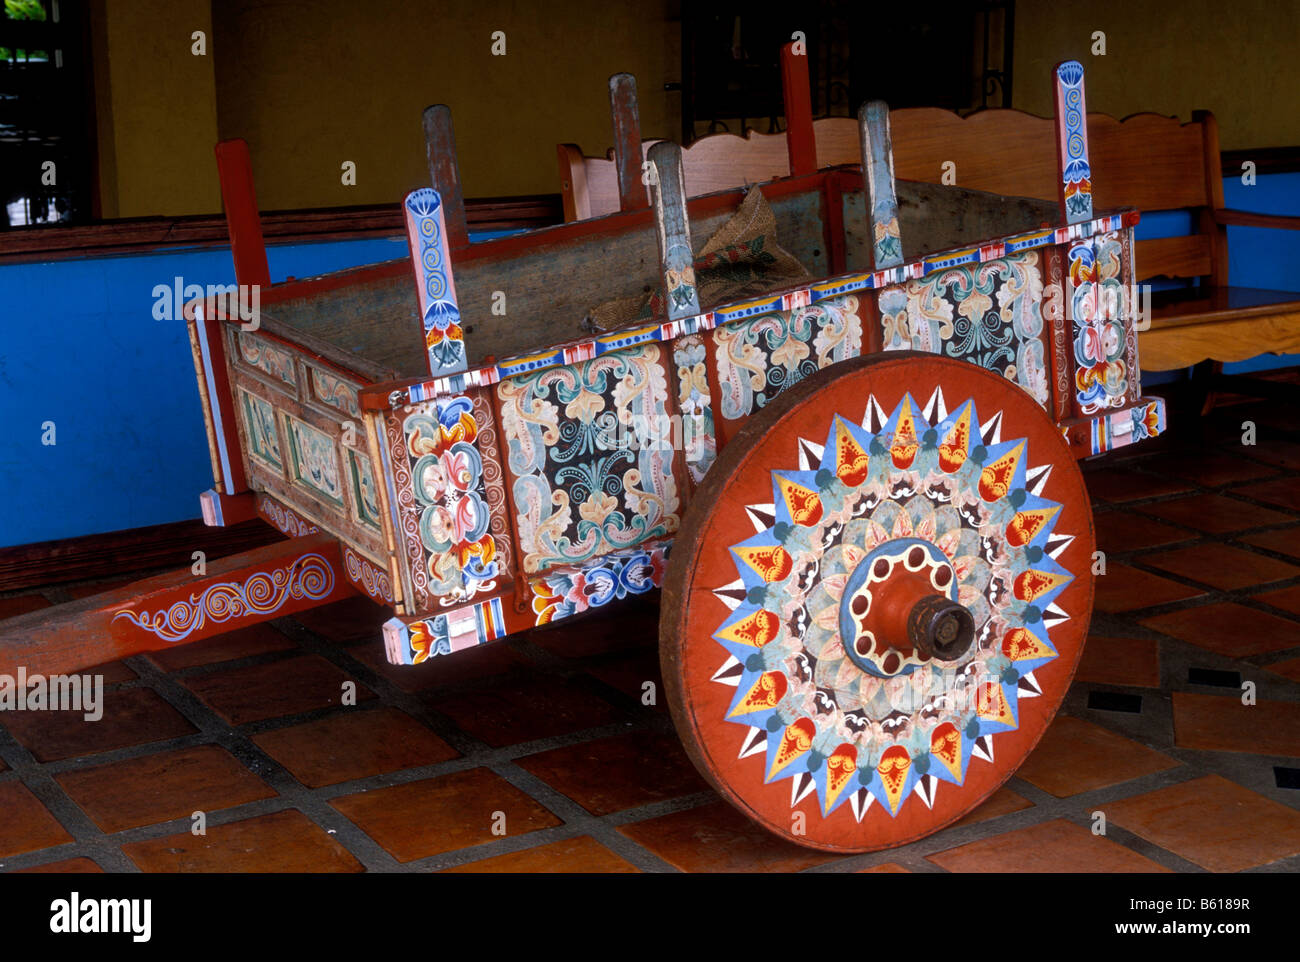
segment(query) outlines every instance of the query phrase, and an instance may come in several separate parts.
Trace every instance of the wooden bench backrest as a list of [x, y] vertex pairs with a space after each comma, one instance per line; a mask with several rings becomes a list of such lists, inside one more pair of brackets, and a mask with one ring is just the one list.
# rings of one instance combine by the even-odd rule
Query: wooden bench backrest
[[[1088, 134], [1094, 210], [1131, 206], [1145, 212], [1185, 209], [1193, 211], [1198, 234], [1138, 242], [1134, 257], [1140, 280], [1161, 275], [1182, 278], [1208, 277], [1215, 285], [1227, 283], [1226, 231], [1214, 223], [1212, 210], [1223, 206], [1217, 128], [1212, 114], [1198, 111], [1190, 123], [1152, 113], [1138, 114], [1121, 121], [1101, 113], [1088, 114]], [[938, 108], [912, 108], [890, 111], [895, 178], [943, 184], [946, 163], [955, 165], [950, 182], [965, 188], [1052, 201], [1060, 192], [1054, 120], [1011, 109], [988, 109], [966, 117]], [[789, 146], [786, 133], [767, 135], [750, 131], [744, 138], [726, 133], [704, 137], [682, 152], [688, 197], [790, 175]], [[600, 216], [620, 210], [615, 160], [587, 157], [574, 145], [558, 146], [566, 220]], [[858, 122], [851, 118], [826, 118], [812, 122], [817, 168], [862, 163]], [[783, 56], [787, 101], [799, 104], [807, 132], [806, 66], [799, 60]], [[642, 159], [653, 141], [644, 141]]]
[[[1159, 275], [1188, 278], [1212, 275], [1216, 283], [1226, 282], [1226, 262], [1219, 281], [1216, 251], [1222, 247], [1215, 229], [1203, 229], [1213, 221], [1204, 214], [1223, 205], [1216, 129], [1212, 115], [1200, 112], [1190, 124], [1148, 112], [1120, 120], [1094, 112], [1087, 118], [1094, 210], [1131, 206], [1145, 212], [1188, 209], [1197, 212], [1202, 234], [1137, 242], [1135, 261], [1140, 280]], [[890, 117], [896, 178], [941, 183], [946, 161], [955, 164], [955, 184], [967, 188], [1054, 201], [1059, 194], [1054, 121], [1011, 109], [989, 109], [964, 118], [946, 110], [927, 108], [892, 110]], [[837, 139], [846, 140], [854, 131], [846, 128]], [[856, 124], [846, 119], [838, 123], [855, 128]]]

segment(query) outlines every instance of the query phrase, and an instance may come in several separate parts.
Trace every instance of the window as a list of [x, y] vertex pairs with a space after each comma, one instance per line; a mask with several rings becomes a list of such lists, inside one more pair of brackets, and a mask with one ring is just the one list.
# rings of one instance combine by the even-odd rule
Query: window
[[91, 202], [90, 103], [84, 23], [84, 6], [76, 0], [4, 0], [4, 16], [0, 20], [0, 228], [87, 221], [92, 217]]

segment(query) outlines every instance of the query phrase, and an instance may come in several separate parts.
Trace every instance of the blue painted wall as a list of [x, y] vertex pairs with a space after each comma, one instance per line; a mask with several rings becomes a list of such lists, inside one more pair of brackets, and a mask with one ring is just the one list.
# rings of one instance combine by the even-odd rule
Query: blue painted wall
[[[0, 267], [0, 546], [71, 537], [198, 517], [198, 494], [213, 484], [191, 356], [183, 322], [153, 320], [154, 287], [181, 275], [187, 284], [228, 284], [234, 281], [229, 248], [205, 248]], [[1300, 291], [1300, 232], [1230, 227], [1232, 284]], [[405, 238], [272, 246], [268, 251], [272, 278], [303, 277], [405, 256]], [[1234, 177], [1224, 180], [1227, 205], [1247, 210], [1300, 215], [1300, 173], [1261, 176], [1250, 188]], [[1140, 238], [1179, 235], [1191, 229], [1187, 216], [1145, 215], [1137, 230]], [[1241, 370], [1300, 363], [1300, 356], [1264, 357], [1228, 367]], [[43, 422], [54, 421], [57, 444], [42, 445]], [[1178, 377], [1175, 373], [1144, 378], [1148, 385]]]
[[[231, 253], [227, 246], [0, 266], [0, 542], [3, 546], [71, 537], [199, 517], [198, 494], [212, 486], [211, 467], [185, 322], [153, 320], [154, 288], [181, 276], [186, 284], [233, 284]], [[406, 256], [406, 238], [379, 239], [272, 246], [267, 251], [272, 278], [303, 277]], [[54, 445], [42, 444], [45, 421], [54, 423]], [[496, 234], [475, 234], [478, 241]]]

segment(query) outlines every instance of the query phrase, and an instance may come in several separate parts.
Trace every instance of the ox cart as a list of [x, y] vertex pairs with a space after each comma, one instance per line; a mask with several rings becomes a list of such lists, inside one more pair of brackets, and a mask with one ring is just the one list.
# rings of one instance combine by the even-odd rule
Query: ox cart
[[[873, 101], [859, 114], [862, 166], [818, 170], [792, 130], [788, 178], [687, 199], [679, 146], [663, 141], [618, 169], [649, 184], [650, 206], [470, 245], [445, 107], [427, 112], [434, 185], [404, 199], [410, 259], [270, 286], [244, 143], [217, 147], [239, 283], [261, 287], [261, 317], [252, 325], [208, 298], [186, 308], [216, 483], [201, 499], [210, 525], [262, 516], [290, 540], [211, 565], [204, 576], [160, 578], [87, 603], [77, 617], [101, 633], [100, 659], [185, 642], [360, 592], [394, 610], [381, 633], [390, 662], [417, 665], [662, 587], [661, 662], [673, 719], [692, 759], [723, 796], [776, 834], [818, 849], [862, 852], [912, 841], [968, 813], [1007, 779], [1037, 742], [1062, 700], [1081, 654], [1092, 608], [1094, 545], [1090, 505], [1077, 461], [1162, 432], [1163, 401], [1142, 395], [1131, 301], [1134, 211], [1093, 211], [1081, 65], [1055, 67], [1060, 204], [894, 180], [887, 107]], [[757, 191], [776, 226], [758, 241], [710, 244]], [[23, 643], [25, 664], [67, 667], [73, 656], [51, 632]], [[762, 287], [773, 238], [804, 273]], [[642, 297], [641, 312], [631, 322], [603, 329], [599, 305]], [[707, 277], [746, 272], [746, 295], [709, 299]]]

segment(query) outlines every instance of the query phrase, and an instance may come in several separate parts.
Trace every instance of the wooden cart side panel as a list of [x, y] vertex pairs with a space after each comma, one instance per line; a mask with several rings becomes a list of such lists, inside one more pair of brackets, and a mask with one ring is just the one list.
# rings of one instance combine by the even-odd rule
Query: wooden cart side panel
[[671, 544], [665, 541], [655, 541], [594, 558], [580, 566], [561, 566], [525, 580], [522, 604], [515, 604], [512, 591], [413, 617], [396, 617], [386, 622], [383, 629], [387, 660], [394, 665], [420, 664], [432, 657], [450, 654], [544, 624], [553, 623], [661, 587]]
[[350, 412], [362, 385], [319, 367], [292, 349], [228, 326], [229, 361], [227, 371], [235, 406], [243, 466], [254, 488], [270, 494], [281, 507], [293, 511], [301, 522], [331, 532], [380, 569], [389, 568], [389, 555], [384, 535], [384, 514], [378, 486], [381, 482], [367, 446], [364, 423]]
[[861, 355], [864, 325], [863, 308], [870, 306], [862, 294], [853, 293], [802, 303], [785, 310], [768, 311], [716, 327], [709, 336], [718, 389], [715, 406], [723, 445], [739, 429], [739, 424], [801, 379], [829, 365]]
[[227, 344], [224, 332], [227, 325], [216, 316], [213, 303], [193, 302], [185, 306], [185, 315], [191, 326], [191, 342], [196, 351], [196, 366], [213, 455], [216, 490], [225, 495], [239, 494], [249, 489], [248, 481], [240, 451], [240, 435], [234, 400], [228, 376], [229, 366]]
[[1013, 253], [993, 249], [994, 258], [979, 263], [954, 265], [879, 292], [884, 350], [916, 350], [967, 360], [1017, 383], [1041, 405], [1050, 410], [1052, 379], [1049, 358], [1049, 345], [1043, 315], [1045, 285], [1042, 250], [1029, 250]]
[[187, 318], [186, 326], [195, 368], [195, 373], [208, 446], [213, 479], [218, 491], [223, 487], [223, 472], [212, 406], [213, 402], [205, 372], [204, 360], [197, 323], [192, 319]]
[[1058, 423], [1070, 417], [1073, 409], [1073, 396], [1074, 366], [1072, 358], [1072, 344], [1066, 307], [1067, 293], [1065, 275], [1066, 249], [1061, 245], [1054, 245], [1044, 249], [1047, 285], [1043, 305], [1045, 322], [1050, 332], [1050, 352], [1053, 389], [1053, 414]]
[[671, 418], [672, 349], [670, 344], [646, 343], [568, 364], [503, 379], [495, 388], [510, 488], [509, 497], [519, 538], [517, 564], [530, 576], [560, 565], [580, 565], [599, 555], [672, 534], [678, 528], [684, 487], [672, 448], [670, 428], [667, 443], [662, 442]]
[[381, 415], [383, 465], [395, 525], [396, 553], [408, 613], [427, 612], [499, 590], [509, 580], [513, 559], [495, 423], [487, 404], [468, 394], [400, 406]]

